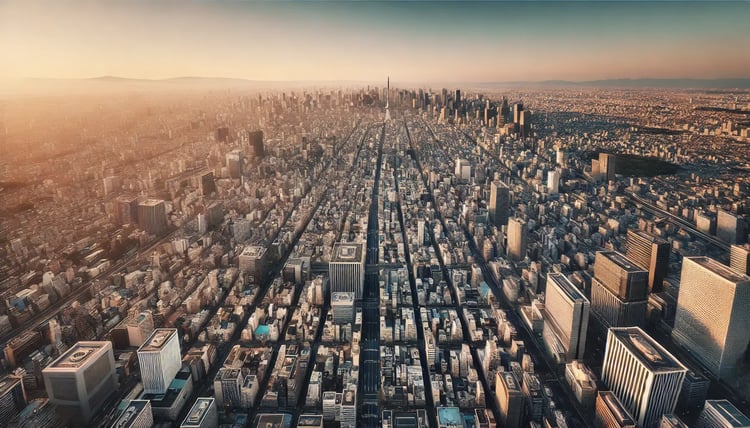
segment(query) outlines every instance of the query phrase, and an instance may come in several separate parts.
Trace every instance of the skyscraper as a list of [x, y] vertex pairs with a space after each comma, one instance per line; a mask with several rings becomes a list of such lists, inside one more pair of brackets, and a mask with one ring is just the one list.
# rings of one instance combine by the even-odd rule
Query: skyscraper
[[495, 226], [500, 227], [507, 224], [510, 210], [510, 190], [507, 185], [495, 179], [491, 184], [489, 211], [490, 222]]
[[243, 154], [241, 150], [237, 149], [226, 154], [226, 165], [228, 172], [229, 178], [236, 179], [241, 178], [244, 168], [244, 163]]
[[648, 271], [648, 287], [651, 292], [657, 292], [662, 291], [662, 284], [668, 270], [671, 250], [668, 242], [664, 240], [639, 230], [628, 230], [627, 235], [627, 258], [633, 261], [637, 266]]
[[331, 259], [329, 263], [330, 287], [331, 293], [336, 292], [354, 292], [357, 299], [362, 298], [362, 291], [364, 283], [365, 267], [365, 247], [363, 243], [335, 243], [333, 249]]
[[603, 251], [596, 254], [592, 283], [591, 300], [591, 311], [606, 327], [619, 327], [640, 325], [644, 322], [647, 307], [648, 279], [648, 272], [636, 266], [621, 253], [613, 251]]
[[500, 411], [500, 418], [503, 425], [508, 428], [520, 428], [523, 421], [525, 398], [518, 381], [512, 372], [497, 372], [495, 382], [495, 393]]
[[612, 154], [604, 153], [599, 153], [599, 170], [604, 180], [614, 180], [616, 172], [616, 155]]
[[732, 245], [730, 248], [730, 267], [739, 272], [746, 274], [750, 274], [750, 246], [747, 244], [741, 246], [739, 245]]
[[508, 220], [507, 252], [508, 258], [514, 261], [522, 261], [526, 256], [527, 236], [526, 226], [526, 222], [519, 218], [512, 218]]
[[565, 350], [567, 360], [582, 359], [585, 349], [590, 304], [588, 299], [561, 273], [548, 273], [545, 306], [547, 316], [544, 323], [544, 339], [549, 348], [554, 349], [554, 344], [546, 342], [554, 341], [560, 344]]
[[729, 244], [737, 244], [743, 242], [742, 237], [744, 230], [744, 225], [741, 219], [737, 216], [729, 212], [719, 208], [717, 215], [716, 232], [716, 237]]
[[554, 170], [548, 172], [547, 188], [548, 194], [555, 194], [559, 193], [559, 188], [560, 174], [558, 171]]
[[255, 130], [257, 131], [248, 132], [248, 143], [253, 153], [256, 158], [260, 158], [264, 156], [265, 152], [264, 147], [264, 136], [263, 131], [259, 130]]
[[100, 342], [78, 342], [42, 371], [47, 393], [51, 402], [65, 409], [71, 410], [73, 415], [82, 422], [88, 422], [101, 407], [109, 396], [117, 390], [117, 382], [112, 344], [109, 340]]
[[26, 407], [27, 401], [27, 397], [21, 377], [7, 375], [0, 378], [0, 426], [9, 426], [10, 421], [22, 410]]
[[139, 228], [153, 235], [161, 235], [167, 231], [167, 222], [165, 202], [163, 200], [155, 199], [147, 199], [147, 200], [140, 202], [138, 206], [138, 220]]
[[742, 413], [732, 404], [727, 400], [706, 400], [704, 408], [697, 420], [695, 426], [697, 428], [750, 428], [750, 419]]
[[647, 428], [657, 427], [662, 414], [673, 413], [680, 391], [687, 369], [665, 349], [638, 327], [609, 328], [602, 372], [602, 380], [633, 416], [638, 425]]
[[182, 360], [177, 329], [160, 328], [155, 330], [137, 351], [144, 393], [149, 394], [164, 394], [180, 369]]
[[750, 340], [750, 277], [707, 257], [687, 257], [683, 259], [681, 282], [672, 337], [679, 344], [690, 351], [692, 355], [717, 377], [723, 380], [732, 377], [745, 356]]

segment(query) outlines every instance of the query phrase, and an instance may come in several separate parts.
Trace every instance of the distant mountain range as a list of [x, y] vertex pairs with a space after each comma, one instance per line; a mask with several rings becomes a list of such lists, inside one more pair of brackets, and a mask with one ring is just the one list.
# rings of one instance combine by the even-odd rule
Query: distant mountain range
[[487, 82], [478, 84], [484, 86], [508, 86], [521, 87], [525, 86], [536, 87], [596, 87], [619, 88], [707, 88], [750, 88], [750, 78], [708, 79], [657, 79], [645, 78], [643, 79], [613, 79], [581, 81], [552, 80], [542, 81]]

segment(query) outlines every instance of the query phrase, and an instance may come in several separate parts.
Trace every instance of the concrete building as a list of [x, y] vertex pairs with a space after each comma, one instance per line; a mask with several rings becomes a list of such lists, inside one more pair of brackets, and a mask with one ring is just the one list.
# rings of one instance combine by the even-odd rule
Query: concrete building
[[558, 194], [559, 192], [560, 173], [555, 170], [551, 171], [548, 171], [547, 180], [547, 188], [548, 194]]
[[209, 428], [218, 426], [218, 414], [215, 399], [211, 397], [199, 397], [191, 408], [179, 428]]
[[616, 155], [612, 154], [604, 153], [599, 153], [599, 170], [603, 180], [615, 180], [616, 168], [617, 160]]
[[244, 168], [244, 157], [242, 151], [238, 149], [239, 150], [234, 150], [226, 154], [226, 166], [228, 171], [229, 177], [233, 179], [237, 179], [241, 178]]
[[733, 270], [715, 260], [705, 257], [685, 257], [682, 266], [682, 276], [672, 336], [676, 343], [687, 349], [703, 366], [720, 379], [727, 379], [736, 374], [750, 343], [750, 277]]
[[331, 294], [331, 308], [333, 316], [333, 322], [337, 324], [344, 324], [353, 322], [354, 318], [354, 300], [355, 294], [350, 292], [335, 292]]
[[508, 220], [507, 252], [508, 258], [514, 261], [521, 261], [526, 257], [527, 237], [526, 222], [519, 218], [512, 218]]
[[[582, 359], [584, 353], [588, 326], [590, 302], [577, 287], [570, 282], [565, 275], [558, 273], [548, 273], [545, 303], [546, 315], [544, 325], [546, 342], [553, 340], [562, 345], [565, 350], [567, 362], [576, 359]], [[555, 349], [552, 343], [547, 343], [548, 349]]]
[[121, 428], [150, 428], [154, 425], [154, 421], [151, 403], [149, 400], [130, 400], [112, 427]]
[[247, 272], [255, 277], [257, 281], [262, 281], [266, 274], [267, 254], [267, 248], [260, 246], [249, 246], [244, 248], [242, 252], [239, 256], [238, 264], [240, 270]]
[[635, 420], [612, 391], [600, 391], [597, 396], [596, 401], [593, 425], [597, 428], [636, 428]]
[[76, 418], [85, 423], [89, 422], [110, 395], [117, 390], [117, 381], [112, 343], [108, 341], [96, 342], [84, 342], [77, 343], [42, 371], [46, 389], [50, 402], [71, 411]]
[[456, 159], [455, 170], [454, 172], [457, 179], [463, 180], [467, 181], [471, 179], [472, 171], [472, 167], [470, 162], [466, 159]]
[[741, 273], [746, 274], [750, 274], [750, 246], [747, 244], [743, 245], [732, 245], [730, 248], [730, 267], [735, 270]]
[[622, 254], [614, 251], [603, 251], [596, 254], [591, 294], [591, 311], [606, 327], [616, 327], [637, 326], [644, 324], [648, 300], [648, 272], [638, 267]]
[[138, 203], [138, 222], [139, 228], [152, 235], [160, 235], [166, 232], [168, 227], [167, 222], [165, 201], [157, 199], [148, 199]]
[[743, 239], [744, 231], [744, 221], [737, 216], [725, 210], [719, 209], [717, 214], [716, 227], [716, 237], [729, 244], [736, 244], [741, 243], [745, 240]]
[[7, 375], [0, 378], [0, 426], [9, 426], [10, 421], [22, 410], [27, 406], [27, 397], [21, 377]]
[[338, 292], [354, 292], [356, 300], [362, 298], [362, 291], [364, 283], [365, 267], [365, 245], [362, 243], [335, 243], [329, 265], [329, 283], [331, 293]]
[[496, 180], [491, 183], [489, 208], [489, 221], [498, 228], [504, 225], [508, 224], [508, 220], [510, 212], [510, 190], [507, 185], [497, 180]]
[[674, 412], [687, 369], [657, 342], [637, 327], [609, 328], [602, 372], [602, 381], [614, 394], [631, 414], [638, 425], [646, 428], [657, 427], [662, 415]]
[[742, 413], [732, 404], [727, 400], [706, 400], [704, 408], [697, 420], [695, 426], [697, 428], [750, 428], [750, 419]]
[[155, 330], [137, 351], [141, 374], [142, 382], [145, 394], [164, 394], [177, 373], [181, 369], [182, 360], [177, 329], [160, 328]]
[[648, 286], [650, 292], [659, 292], [663, 290], [662, 283], [668, 271], [671, 250], [668, 242], [660, 238], [651, 235], [643, 231], [637, 230], [628, 230], [627, 235], [627, 250], [626, 254], [627, 258], [631, 260], [639, 267], [648, 271]]
[[495, 382], [495, 393], [500, 411], [500, 418], [502, 425], [507, 428], [519, 428], [522, 426], [524, 411], [525, 399], [520, 384], [512, 372], [497, 372]]

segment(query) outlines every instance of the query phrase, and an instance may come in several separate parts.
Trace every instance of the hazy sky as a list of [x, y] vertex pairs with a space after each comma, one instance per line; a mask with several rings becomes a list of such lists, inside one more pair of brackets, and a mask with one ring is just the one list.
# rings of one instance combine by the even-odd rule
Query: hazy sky
[[162, 78], [182, 76], [231, 77], [263, 80], [339, 80], [380, 81], [389, 73], [395, 82], [473, 82], [564, 79], [571, 80], [653, 77], [701, 78], [750, 77], [750, 2], [513, 2], [491, 3], [376, 2], [342, 3], [335, 2], [273, 3], [214, 1], [0, 1], [0, 78], [32, 77], [73, 78], [111, 75], [138, 78]]

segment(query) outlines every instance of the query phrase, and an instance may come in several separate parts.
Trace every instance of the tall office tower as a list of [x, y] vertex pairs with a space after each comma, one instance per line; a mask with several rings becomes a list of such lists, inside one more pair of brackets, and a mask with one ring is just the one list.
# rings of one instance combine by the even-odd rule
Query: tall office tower
[[390, 90], [389, 75], [387, 78], [386, 97], [385, 114], [384, 118], [386, 122], [390, 121], [391, 118], [390, 113], [390, 106], [389, 102]]
[[589, 315], [590, 303], [583, 293], [562, 274], [558, 273], [549, 273], [547, 279], [546, 297], [545, 301], [546, 317], [544, 321], [544, 341], [550, 349], [555, 349], [559, 343], [565, 351], [567, 361], [583, 358], [585, 347]]
[[265, 276], [267, 259], [267, 248], [260, 246], [249, 246], [244, 248], [238, 259], [239, 269], [248, 273], [254, 276], [258, 282], [261, 282]]
[[606, 327], [620, 327], [640, 325], [644, 322], [647, 306], [648, 282], [648, 272], [639, 268], [619, 252], [609, 251], [603, 251], [596, 254], [592, 283], [591, 300], [591, 311]]
[[735, 271], [715, 260], [705, 257], [685, 257], [683, 260], [681, 281], [672, 336], [675, 342], [689, 350], [693, 356], [718, 378], [728, 379], [735, 375], [746, 354], [750, 340], [750, 277]]
[[495, 393], [500, 411], [500, 418], [503, 426], [507, 428], [521, 428], [523, 420], [525, 399], [520, 385], [513, 372], [496, 372], [495, 387]]
[[736, 407], [727, 400], [706, 400], [704, 408], [697, 420], [695, 426], [697, 428], [750, 428], [750, 419], [736, 408]]
[[456, 177], [461, 180], [470, 180], [472, 171], [472, 167], [470, 162], [466, 159], [456, 159], [455, 169], [454, 173]]
[[739, 217], [722, 209], [719, 209], [717, 216], [716, 237], [729, 244], [735, 244], [742, 243], [744, 231], [743, 222]]
[[0, 426], [9, 426], [11, 420], [22, 410], [26, 407], [27, 401], [27, 397], [21, 377], [7, 375], [0, 378]]
[[746, 244], [741, 246], [739, 245], [732, 245], [730, 248], [730, 267], [735, 270], [741, 273], [746, 274], [750, 274], [750, 245]]
[[529, 136], [530, 128], [530, 123], [531, 115], [529, 111], [523, 109], [520, 114], [518, 125], [519, 125], [519, 131], [522, 137], [526, 137]]
[[251, 148], [253, 153], [256, 158], [261, 158], [265, 154], [263, 137], [264, 137], [263, 131], [258, 130], [256, 131], [248, 132], [248, 143]]
[[121, 428], [151, 428], [154, 424], [153, 414], [150, 400], [131, 400], [127, 403], [127, 407], [122, 412], [112, 427]]
[[153, 235], [161, 235], [167, 231], [167, 222], [165, 202], [163, 200], [155, 199], [147, 199], [147, 200], [140, 202], [138, 206], [138, 222], [139, 228]]
[[191, 408], [179, 428], [210, 428], [218, 426], [218, 415], [217, 406], [213, 397], [199, 397]]
[[241, 391], [243, 380], [242, 371], [238, 368], [222, 367], [217, 373], [214, 379], [214, 387], [216, 402], [217, 406], [221, 407], [225, 406], [236, 407], [240, 407], [242, 399]]
[[518, 124], [520, 123], [521, 115], [521, 111], [523, 111], [523, 104], [521, 103], [515, 103], [513, 106], [513, 122], [514, 124]]
[[559, 194], [559, 189], [560, 173], [555, 170], [548, 172], [547, 187], [549, 194]]
[[556, 164], [561, 165], [559, 166], [565, 167], [567, 163], [568, 153], [560, 149], [557, 149], [556, 154]]
[[651, 235], [641, 230], [628, 230], [627, 235], [627, 258], [633, 261], [637, 266], [648, 271], [648, 286], [650, 292], [660, 292], [663, 288], [663, 281], [668, 271], [671, 250], [668, 242], [660, 238]]
[[216, 141], [221, 142], [228, 142], [229, 140], [229, 128], [227, 127], [220, 127], [216, 129]]
[[154, 326], [153, 315], [151, 311], [145, 311], [147, 312], [142, 312], [134, 316], [128, 321], [127, 326], [129, 345], [136, 347], [141, 346], [154, 331]]
[[136, 197], [121, 196], [117, 198], [117, 210], [116, 214], [119, 225], [130, 224], [138, 224], [138, 198]]
[[108, 176], [103, 178], [103, 184], [104, 194], [107, 195], [114, 192], [120, 190], [121, 186], [120, 182], [120, 178], [116, 176]]
[[602, 371], [602, 381], [617, 397], [632, 415], [639, 426], [646, 428], [656, 427], [663, 414], [673, 413], [687, 369], [663, 347], [638, 327], [609, 328]]
[[144, 393], [151, 394], [162, 394], [166, 392], [170, 384], [180, 369], [182, 360], [180, 350], [178, 334], [176, 329], [160, 328], [155, 330], [137, 351]]
[[456, 89], [455, 92], [455, 98], [456, 108], [458, 108], [458, 106], [461, 102], [461, 93], [460, 89]]
[[599, 167], [600, 175], [602, 175], [604, 180], [614, 180], [616, 172], [616, 155], [612, 154], [604, 153], [599, 153]]
[[244, 168], [244, 163], [243, 154], [241, 150], [237, 149], [226, 154], [226, 166], [228, 171], [229, 177], [233, 179], [237, 179], [241, 178]]
[[42, 371], [45, 387], [51, 403], [55, 404], [64, 409], [72, 411], [76, 419], [85, 422], [90, 421], [109, 396], [117, 390], [117, 382], [112, 344], [108, 341], [96, 342], [84, 342], [77, 343]]
[[217, 191], [215, 183], [214, 174], [212, 171], [205, 171], [200, 176], [200, 187], [201, 193], [204, 197], [208, 196]]
[[426, 223], [424, 219], [420, 219], [417, 223], [417, 240], [420, 247], [424, 246], [425, 245], [425, 241]]
[[519, 218], [511, 218], [508, 220], [507, 239], [507, 254], [510, 259], [514, 261], [522, 261], [526, 256], [527, 239], [526, 222]]
[[612, 391], [600, 391], [596, 397], [595, 412], [593, 424], [595, 428], [636, 428], [635, 422], [632, 416]]
[[342, 401], [340, 407], [340, 420], [342, 428], [355, 428], [357, 421], [357, 408], [356, 397], [357, 391], [356, 390], [344, 390], [342, 397]]
[[351, 292], [355, 293], [355, 298], [359, 300], [362, 296], [362, 291], [364, 283], [365, 267], [365, 247], [363, 243], [344, 243], [340, 242], [334, 244], [331, 258], [329, 264], [329, 273], [330, 289], [331, 293], [336, 292]]
[[497, 180], [491, 182], [489, 209], [490, 222], [498, 228], [508, 223], [508, 221], [510, 210], [510, 190], [507, 185]]
[[354, 293], [348, 292], [333, 292], [331, 295], [331, 310], [333, 314], [333, 322], [336, 324], [344, 324], [353, 322], [354, 318], [354, 301], [355, 297]]

